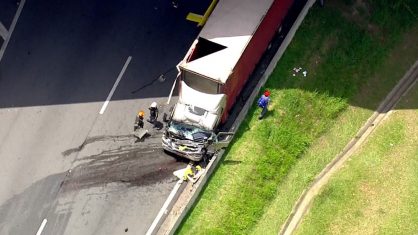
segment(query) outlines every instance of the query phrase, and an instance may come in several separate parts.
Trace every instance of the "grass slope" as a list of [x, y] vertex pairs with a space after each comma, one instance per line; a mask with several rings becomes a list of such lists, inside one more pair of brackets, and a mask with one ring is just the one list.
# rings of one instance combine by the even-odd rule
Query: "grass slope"
[[402, 103], [394, 113], [370, 136], [368, 140], [342, 169], [338, 172], [315, 200], [312, 208], [299, 227], [298, 234], [413, 234], [418, 231], [418, 110], [418, 85], [409, 96], [405, 97]]
[[[258, 222], [252, 234], [276, 234], [279, 228], [284, 222], [292, 209], [294, 203], [303, 191], [317, 174], [323, 169], [325, 165], [339, 153], [355, 134], [373, 112], [372, 110], [352, 105], [342, 112], [331, 127], [320, 138], [316, 139], [306, 152], [295, 164], [284, 179], [279, 183], [276, 197], [266, 208], [264, 215]], [[358, 103], [362, 102], [367, 106], [373, 104], [377, 104], [388, 91], [389, 87], [397, 80], [402, 77], [412, 64], [418, 58], [418, 44], [415, 42], [418, 37], [418, 27], [416, 27], [405, 35], [405, 39], [394, 48], [380, 69], [367, 82], [360, 91], [353, 99]]]
[[[346, 143], [326, 140], [331, 148], [327, 157], [309, 155], [312, 147], [316, 146], [321, 136], [327, 136], [331, 132], [339, 134], [342, 130], [347, 138], [351, 137], [373, 109], [400, 77], [387, 78], [387, 82], [374, 86], [380, 88], [374, 92], [364, 92], [362, 87], [373, 83], [376, 77], [372, 76], [381, 68], [393, 47], [400, 41], [402, 33], [416, 22], [414, 16], [406, 11], [404, 7], [393, 8], [391, 4], [384, 5], [374, 4], [375, 9], [387, 10], [387, 14], [394, 16], [389, 23], [372, 24], [374, 18], [379, 19], [383, 17], [369, 12], [357, 22], [343, 15], [340, 8], [349, 8], [342, 3], [324, 8], [313, 8], [300, 28], [291, 44], [265, 86], [272, 91], [271, 110], [265, 120], [257, 121], [258, 110], [254, 107], [242, 124], [223, 161], [209, 182], [198, 202], [177, 233], [190, 234], [197, 231], [201, 234], [237, 234], [260, 233], [275, 234], [289, 212], [297, 196], [310, 181], [335, 154], [334, 143], [340, 151]], [[292, 76], [292, 68], [300, 66], [308, 69], [308, 77]], [[350, 114], [358, 112], [351, 107], [361, 107], [361, 114], [352, 119]], [[289, 180], [292, 174], [299, 182], [293, 182], [301, 187], [294, 188], [288, 187], [294, 185]], [[334, 126], [341, 121], [348, 125], [339, 128]], [[270, 211], [271, 208], [285, 208], [280, 212]], [[363, 93], [369, 93], [371, 98], [362, 97]], [[388, 30], [395, 25], [398, 27], [396, 31]], [[404, 1], [407, 5], [416, 6], [407, 1]], [[398, 65], [397, 70], [405, 69]], [[295, 168], [302, 171], [294, 172]], [[323, 151], [326, 146], [320, 146]], [[406, 62], [411, 63], [410, 57]], [[373, 26], [370, 30], [368, 24]]]

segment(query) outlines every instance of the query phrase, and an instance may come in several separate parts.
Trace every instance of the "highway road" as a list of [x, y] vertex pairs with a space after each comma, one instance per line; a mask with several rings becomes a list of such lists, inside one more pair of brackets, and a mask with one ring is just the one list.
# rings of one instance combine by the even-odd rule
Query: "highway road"
[[[152, 135], [143, 142], [136, 142], [132, 134], [134, 116], [138, 110], [147, 108], [152, 101], [157, 101], [163, 110], [176, 73], [172, 68], [180, 61], [199, 31], [194, 23], [186, 21], [185, 17], [189, 11], [201, 13], [209, 1], [183, 0], [178, 8], [171, 6], [171, 1], [86, 0], [57, 1], [52, 0], [28, 0], [20, 2], [21, 12], [0, 62], [0, 183], [0, 234], [145, 234], [176, 181], [172, 172], [183, 167], [185, 163], [171, 156], [163, 154], [160, 145], [160, 131], [146, 124]], [[0, 12], [0, 19], [7, 28], [12, 23], [10, 11], [18, 9], [8, 2], [9, 8]], [[163, 83], [155, 79], [167, 71], [166, 79]]]

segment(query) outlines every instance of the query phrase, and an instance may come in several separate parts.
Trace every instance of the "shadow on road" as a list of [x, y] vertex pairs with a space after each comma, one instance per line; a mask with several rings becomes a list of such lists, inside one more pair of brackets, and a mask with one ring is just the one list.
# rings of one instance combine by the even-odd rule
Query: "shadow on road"
[[[128, 56], [133, 57], [113, 95], [112, 101], [153, 97], [167, 97], [176, 75], [175, 67], [185, 54], [200, 30], [196, 24], [185, 19], [189, 12], [203, 12], [209, 3], [209, 0], [200, 1], [184, 0], [177, 9], [173, 7], [171, 1], [130, 1], [126, 0], [86, 1], [81, 0], [60, 2], [49, 0], [44, 1], [33, 0], [26, 3], [0, 65], [0, 108], [24, 107], [94, 102], [104, 102], [113, 86]], [[165, 79], [156, 79], [163, 75]]]
[[[48, 208], [55, 207], [54, 202], [60, 186], [60, 182], [64, 180], [66, 173], [60, 173], [51, 175], [36, 182], [19, 194], [15, 195], [10, 199], [4, 202], [0, 207], [0, 234], [26, 234], [30, 231], [35, 234], [45, 216], [47, 218]], [[64, 216], [60, 216], [59, 218], [61, 225], [65, 225], [71, 215], [72, 214], [68, 213]], [[61, 229], [61, 233], [56, 234], [63, 234], [65, 227]], [[54, 226], [51, 223], [47, 226]]]

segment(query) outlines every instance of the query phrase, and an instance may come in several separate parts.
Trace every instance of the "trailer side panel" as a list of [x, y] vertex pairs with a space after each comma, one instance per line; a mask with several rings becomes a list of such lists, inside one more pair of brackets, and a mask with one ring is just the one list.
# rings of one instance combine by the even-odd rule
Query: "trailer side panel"
[[[293, 1], [294, 0], [275, 0], [269, 9], [241, 56], [232, 73], [226, 83], [222, 87], [222, 93], [227, 94], [228, 98], [227, 103], [227, 110], [229, 112], [233, 106], [242, 89], [250, 76], [261, 57], [267, 48], [276, 31], [280, 26], [290, 7]], [[223, 117], [223, 121], [225, 121], [227, 117], [227, 112]]]

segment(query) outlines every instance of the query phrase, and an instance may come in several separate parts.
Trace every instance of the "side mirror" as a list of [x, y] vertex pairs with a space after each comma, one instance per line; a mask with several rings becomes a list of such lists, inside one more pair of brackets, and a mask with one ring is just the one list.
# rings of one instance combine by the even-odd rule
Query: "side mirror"
[[169, 109], [169, 114], [168, 114], [165, 112], [164, 111], [163, 118], [163, 122], [169, 123], [168, 122], [170, 121], [173, 114], [174, 106], [171, 106]]
[[216, 137], [214, 144], [215, 149], [216, 151], [227, 147], [232, 139], [232, 138], [235, 133], [233, 132], [219, 132]]

